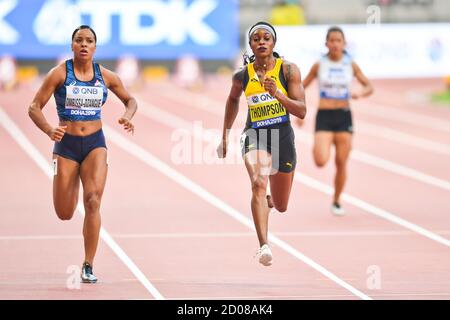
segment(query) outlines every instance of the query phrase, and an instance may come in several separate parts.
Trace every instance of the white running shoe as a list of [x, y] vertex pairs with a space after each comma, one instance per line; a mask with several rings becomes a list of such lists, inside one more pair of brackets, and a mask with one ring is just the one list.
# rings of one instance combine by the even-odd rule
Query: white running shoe
[[272, 260], [273, 258], [271, 250], [269, 246], [270, 245], [264, 244], [257, 252], [257, 257], [259, 257], [259, 261], [262, 265], [267, 266], [273, 265], [272, 264]]
[[331, 207], [331, 211], [333, 215], [340, 216], [344, 216], [345, 214], [345, 210], [341, 207], [339, 203], [333, 203]]
[[93, 273], [92, 267], [89, 263], [85, 262], [84, 262], [82, 267], [81, 276], [81, 281], [84, 283], [96, 283], [97, 281], [97, 279]]

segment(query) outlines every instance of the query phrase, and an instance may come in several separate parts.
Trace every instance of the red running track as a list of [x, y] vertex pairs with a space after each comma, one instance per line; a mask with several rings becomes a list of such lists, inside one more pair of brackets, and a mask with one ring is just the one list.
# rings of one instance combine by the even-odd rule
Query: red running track
[[[255, 232], [251, 229], [250, 186], [245, 169], [237, 154], [231, 154], [227, 163], [214, 159], [215, 137], [209, 137], [208, 132], [191, 130], [195, 121], [200, 121], [203, 129], [221, 130], [224, 104], [230, 83], [229, 79], [211, 78], [202, 91], [190, 92], [167, 83], [155, 83], [136, 93], [140, 108], [135, 118], [136, 132], [134, 136], [124, 134], [116, 122], [123, 109], [116, 99], [110, 99], [103, 112], [110, 162], [110, 168], [101, 210], [103, 226], [113, 240], [102, 239], [95, 262], [95, 271], [100, 283], [75, 287], [71, 281], [83, 258], [82, 217], [79, 213], [69, 222], [59, 221], [52, 210], [50, 165], [52, 142], [31, 123], [26, 111], [36, 89], [33, 85], [23, 86], [14, 91], [0, 93], [1, 184], [0, 231], [0, 299], [152, 299], [156, 297], [172, 299], [449, 299], [450, 241], [450, 164], [450, 134], [450, 109], [431, 105], [422, 97], [441, 86], [438, 80], [379, 81], [375, 83], [376, 93], [371, 99], [353, 102], [355, 130], [353, 155], [349, 163], [349, 177], [344, 204], [348, 214], [338, 218], [329, 213], [331, 197], [328, 193], [334, 174], [332, 161], [321, 171], [314, 166], [311, 155], [311, 138], [317, 101], [314, 90], [307, 91], [309, 113], [303, 126], [296, 128], [298, 165], [289, 208], [286, 214], [273, 213], [270, 218], [274, 263], [270, 268], [261, 267], [253, 256], [258, 246]], [[184, 163], [175, 162], [180, 135], [204, 154], [198, 160], [193, 153]], [[238, 135], [245, 117], [244, 99], [235, 127]], [[50, 102], [44, 112], [56, 124], [54, 103]], [[398, 173], [398, 166], [408, 169], [407, 173]], [[21, 148], [28, 140], [33, 147]], [[422, 144], [410, 142], [413, 136]]]

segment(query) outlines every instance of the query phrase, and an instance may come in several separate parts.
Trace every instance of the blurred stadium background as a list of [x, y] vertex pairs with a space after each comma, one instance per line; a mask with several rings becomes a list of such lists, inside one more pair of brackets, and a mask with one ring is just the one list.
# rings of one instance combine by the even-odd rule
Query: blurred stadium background
[[246, 35], [249, 26], [260, 20], [270, 21], [278, 26], [279, 42], [276, 49], [286, 58], [297, 63], [304, 74], [325, 48], [323, 44], [326, 28], [335, 24], [343, 25], [348, 37], [348, 50], [371, 78], [412, 78], [433, 77], [441, 78], [444, 87], [450, 73], [450, 2], [446, 0], [348, 0], [344, 1], [322, 0], [283, 1], [273, 0], [127, 0], [0, 0], [0, 81], [4, 89], [11, 88], [18, 83], [29, 82], [37, 79], [59, 61], [71, 56], [70, 48], [71, 34], [75, 27], [81, 24], [89, 24], [97, 31], [98, 39], [97, 60], [122, 75], [127, 85], [172, 78], [191, 87], [199, 86], [204, 75], [217, 74], [228, 74], [240, 64], [240, 58], [245, 49]]

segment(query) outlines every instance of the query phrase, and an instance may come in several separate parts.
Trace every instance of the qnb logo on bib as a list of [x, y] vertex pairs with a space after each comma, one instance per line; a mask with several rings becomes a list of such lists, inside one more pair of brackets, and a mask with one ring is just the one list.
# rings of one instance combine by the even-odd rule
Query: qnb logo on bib
[[[66, 92], [65, 109], [76, 109], [90, 111], [94, 111], [94, 113], [101, 108], [103, 101], [103, 88], [99, 87], [81, 86], [69, 86], [66, 88]], [[70, 114], [85, 115], [82, 113], [72, 113]], [[89, 113], [88, 115], [93, 115]]]

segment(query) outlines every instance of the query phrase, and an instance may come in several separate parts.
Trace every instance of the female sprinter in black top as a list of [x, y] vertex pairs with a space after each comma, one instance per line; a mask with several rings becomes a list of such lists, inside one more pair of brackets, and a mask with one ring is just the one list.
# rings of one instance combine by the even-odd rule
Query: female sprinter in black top
[[[303, 119], [306, 114], [306, 108], [300, 72], [295, 64], [282, 60], [273, 50], [277, 39], [275, 28], [266, 22], [257, 22], [249, 31], [249, 43], [254, 55], [250, 59], [249, 63], [233, 75], [232, 86], [226, 104], [222, 141], [217, 150], [219, 157], [225, 157], [227, 152], [228, 134], [238, 113], [240, 95], [244, 92], [248, 105], [248, 113], [246, 125], [241, 138], [242, 152], [251, 183], [252, 193], [251, 208], [260, 247], [258, 251], [259, 262], [266, 267], [272, 264], [272, 253], [268, 243], [268, 219], [270, 208], [274, 206], [279, 212], [285, 212], [287, 208], [296, 165], [296, 154], [294, 140], [294, 134], [290, 121], [290, 114]], [[271, 196], [266, 197], [266, 190], [269, 180]]]

